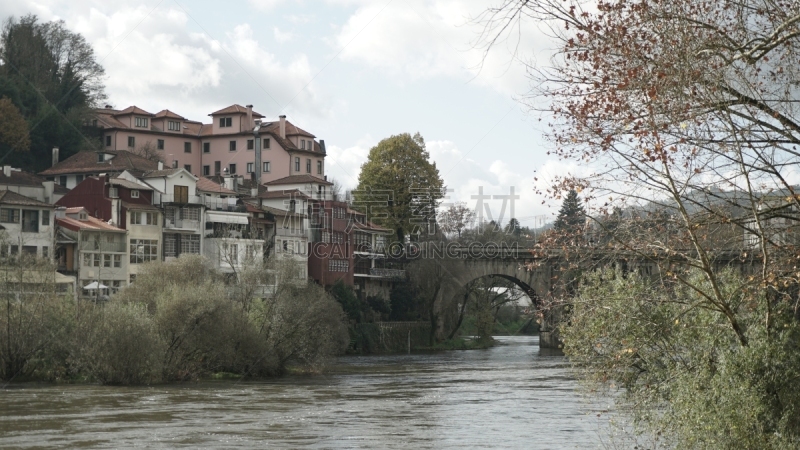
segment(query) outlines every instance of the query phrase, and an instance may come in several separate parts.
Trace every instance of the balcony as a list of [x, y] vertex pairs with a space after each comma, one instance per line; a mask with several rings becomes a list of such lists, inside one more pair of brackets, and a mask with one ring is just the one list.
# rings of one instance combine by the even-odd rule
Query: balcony
[[307, 233], [305, 229], [297, 229], [283, 228], [277, 227], [276, 230], [275, 235], [279, 237], [289, 237], [297, 239], [307, 239]]
[[79, 244], [79, 248], [81, 251], [111, 253], [122, 253], [126, 252], [126, 242], [114, 242], [110, 243], [108, 242], [86, 241], [81, 241]]
[[163, 204], [173, 203], [176, 204], [203, 204], [202, 198], [200, 196], [194, 195], [175, 196], [174, 194], [161, 194], [160, 198], [160, 202]]
[[200, 231], [200, 221], [196, 220], [182, 219], [165, 219], [165, 224], [164, 228], [171, 230], [179, 230]]
[[227, 198], [220, 198], [204, 196], [200, 198], [203, 204], [210, 209], [215, 211], [234, 212], [247, 212], [245, 205], [236, 205], [236, 198], [232, 198], [233, 202], [232, 204]]
[[354, 275], [373, 278], [388, 279], [396, 280], [406, 278], [406, 271], [401, 269], [381, 268], [368, 268], [356, 266], [354, 270]]

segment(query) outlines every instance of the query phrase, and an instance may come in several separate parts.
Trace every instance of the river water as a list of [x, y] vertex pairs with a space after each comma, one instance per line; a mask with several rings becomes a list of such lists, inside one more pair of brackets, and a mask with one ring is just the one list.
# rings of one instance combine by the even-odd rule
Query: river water
[[0, 391], [0, 448], [179, 448], [387, 448], [438, 449], [473, 448], [580, 449], [601, 448], [608, 421], [607, 402], [587, 399], [579, 394], [577, 384], [570, 376], [566, 359], [538, 348], [538, 337], [497, 337], [502, 345], [486, 350], [457, 351], [406, 355], [345, 357], [338, 359], [328, 374], [319, 376], [288, 377], [268, 382], [210, 382], [149, 387], [59, 386], [19, 385]]

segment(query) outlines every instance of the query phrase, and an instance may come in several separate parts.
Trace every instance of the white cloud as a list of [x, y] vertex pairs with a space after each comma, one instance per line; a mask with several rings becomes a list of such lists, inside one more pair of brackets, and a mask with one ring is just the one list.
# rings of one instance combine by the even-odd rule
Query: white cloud
[[[524, 66], [514, 61], [514, 46], [501, 43], [484, 57], [483, 51], [471, 43], [475, 43], [482, 28], [472, 20], [486, 8], [485, 2], [440, 0], [434, 1], [411, 0], [406, 2], [392, 2], [387, 7], [385, 2], [371, 2], [361, 5], [341, 28], [332, 45], [342, 49], [341, 56], [343, 60], [360, 62], [378, 68], [403, 79], [416, 79], [442, 76], [453, 77], [489, 86], [505, 94], [516, 94], [527, 91], [528, 81]], [[524, 42], [545, 43], [544, 35], [532, 25], [526, 24], [521, 30], [520, 39]]]
[[275, 40], [279, 43], [283, 43], [288, 42], [293, 39], [295, 35], [290, 32], [285, 32], [281, 31], [278, 27], [273, 27], [273, 33]]

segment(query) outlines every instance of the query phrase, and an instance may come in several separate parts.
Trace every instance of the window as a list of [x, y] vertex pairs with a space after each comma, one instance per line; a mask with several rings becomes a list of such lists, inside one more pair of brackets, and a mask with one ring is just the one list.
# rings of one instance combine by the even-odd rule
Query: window
[[45, 258], [49, 257], [49, 247], [47, 246], [43, 246], [42, 249], [42, 257]]
[[228, 171], [230, 175], [236, 174], [236, 165], [235, 163], [231, 163], [230, 165], [229, 163]]
[[300, 144], [301, 142], [301, 147], [299, 148], [304, 149], [306, 148], [306, 141], [303, 139], [301, 139]]
[[168, 130], [173, 131], [180, 131], [180, 122], [176, 121], [168, 121]]
[[42, 226], [49, 226], [50, 224], [50, 211], [46, 210], [42, 210], [41, 213], [41, 222]]
[[137, 127], [146, 128], [148, 125], [148, 119], [143, 117], [135, 117], [135, 126]]
[[97, 156], [97, 162], [99, 163], [103, 163], [105, 160], [104, 154], [102, 153], [98, 153]]
[[131, 136], [128, 136], [128, 147], [132, 148], [135, 147], [135, 137]]
[[22, 210], [22, 232], [32, 232], [36, 233], [39, 232], [39, 210]]
[[192, 151], [192, 147], [191, 142], [185, 142], [184, 145], [184, 152], [187, 153], [191, 153]]
[[135, 239], [131, 239], [130, 244], [130, 264], [139, 264], [151, 261], [156, 261], [158, 258], [158, 240]]
[[176, 235], [172, 234], [164, 234], [164, 242], [163, 251], [165, 257], [172, 257], [176, 256]]
[[76, 184], [80, 184], [83, 181], [84, 177], [83, 175], [76, 175]]
[[209, 176], [210, 174], [210, 166], [208, 165], [204, 165], [202, 169], [202, 174], [205, 176]]
[[210, 144], [209, 142], [205, 142], [204, 144], [203, 142], [203, 152], [206, 153], [210, 153]]
[[248, 139], [247, 142], [247, 150], [253, 150], [254, 148], [254, 140], [252, 139]]
[[140, 197], [140, 193], [139, 190], [131, 190], [130, 193], [130, 197], [133, 198], [138, 198]]
[[229, 151], [236, 151], [236, 141], [230, 141], [229, 144]]
[[158, 213], [154, 212], [144, 212], [132, 211], [130, 217], [130, 221], [132, 225], [157, 225]]
[[109, 198], [118, 198], [118, 188], [116, 187], [110, 187], [109, 190]]
[[157, 142], [157, 149], [160, 150], [164, 150], [164, 147], [165, 143], [163, 139], [158, 139]]
[[93, 253], [92, 256], [93, 256], [92, 261], [92, 266], [95, 267], [100, 267], [101, 254], [99, 253]]
[[35, 257], [37, 253], [37, 247], [35, 246], [23, 246], [22, 249], [22, 253], [23, 255], [27, 255]]
[[270, 147], [270, 139], [268, 138], [264, 138], [262, 144], [262, 149], [269, 149]]
[[317, 173], [318, 175], [322, 175], [323, 171], [322, 170], [322, 161], [317, 161]]
[[306, 170], [306, 172], [310, 174], [312, 170], [312, 163], [311, 159], [307, 159]]
[[108, 267], [108, 268], [112, 267], [112, 255], [110, 254], [104, 254], [103, 257], [103, 267]]
[[172, 164], [172, 168], [178, 168], [179, 164], [178, 160], [174, 160]]
[[219, 175], [221, 171], [221, 162], [219, 161], [215, 161], [214, 166], [214, 173], [215, 175]]
[[66, 187], [67, 183], [67, 176], [60, 176], [59, 179], [59, 185]]
[[238, 244], [231, 244], [223, 243], [223, 253], [220, 255], [221, 259], [221, 264], [226, 262], [230, 264], [234, 264], [238, 263]]
[[106, 137], [105, 135], [105, 145], [107, 146], [111, 146], [111, 135], [107, 135]]
[[271, 165], [269, 161], [265, 162], [263, 162], [263, 172], [268, 173], [271, 171]]
[[219, 120], [219, 126], [222, 127], [231, 127], [232, 125], [232, 119], [233, 118], [229, 117], [222, 118], [222, 116]]
[[188, 186], [178, 185], [173, 185], [174, 203], [188, 203]]
[[300, 157], [295, 157], [295, 170], [296, 172], [300, 172]]
[[113, 263], [115, 268], [120, 268], [121, 266], [122, 255], [120, 255], [116, 254], [118, 255], [113, 255], [114, 263]]
[[191, 165], [187, 164], [185, 166], [184, 164], [184, 168], [187, 172], [191, 173], [192, 172], [192, 168]]
[[334, 260], [332, 259], [328, 261], [328, 272], [348, 272], [349, 261], [345, 260]]
[[187, 234], [182, 236], [181, 243], [181, 254], [187, 253], [200, 254], [200, 235], [193, 235]]
[[246, 168], [246, 173], [253, 173], [254, 171], [254, 163], [247, 163]]

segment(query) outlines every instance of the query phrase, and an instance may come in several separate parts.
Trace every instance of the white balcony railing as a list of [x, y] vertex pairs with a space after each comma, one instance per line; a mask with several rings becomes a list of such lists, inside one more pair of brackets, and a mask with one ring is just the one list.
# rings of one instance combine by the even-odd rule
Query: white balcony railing
[[173, 194], [160, 194], [160, 202], [163, 204], [167, 203], [186, 204], [203, 204], [202, 197], [196, 195], [180, 196], [176, 196]]
[[173, 220], [169, 218], [165, 220], [165, 229], [187, 230], [200, 231], [200, 223], [198, 220], [178, 219]]

